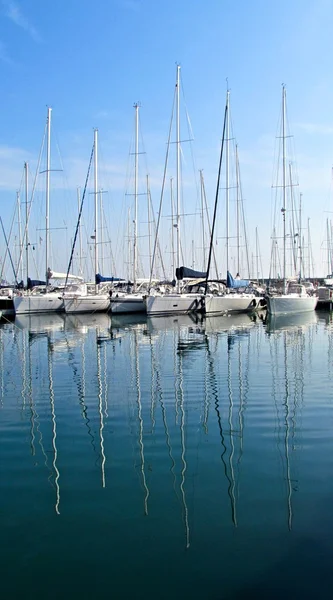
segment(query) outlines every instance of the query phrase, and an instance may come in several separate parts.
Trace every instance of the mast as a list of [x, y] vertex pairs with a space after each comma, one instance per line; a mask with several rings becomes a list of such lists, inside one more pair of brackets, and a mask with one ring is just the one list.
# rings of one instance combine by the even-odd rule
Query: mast
[[94, 242], [95, 264], [95, 271], [94, 275], [95, 283], [95, 295], [97, 292], [96, 275], [98, 272], [98, 247], [97, 243], [98, 227], [98, 130], [96, 127], [94, 130], [94, 181], [95, 213], [95, 221]]
[[[176, 94], [176, 148], [177, 152], [176, 163], [176, 204], [177, 208], [176, 221], [177, 249], [177, 267], [180, 268], [180, 257], [181, 253], [180, 240], [180, 65], [177, 65], [177, 71]], [[177, 293], [180, 293], [180, 282], [177, 278]]]
[[283, 206], [282, 210], [283, 218], [283, 293], [286, 294], [286, 134], [285, 130], [286, 122], [286, 92], [285, 85], [283, 85], [282, 104], [282, 139], [283, 161]]
[[146, 175], [147, 196], [147, 205], [148, 225], [148, 241], [149, 261], [149, 268], [151, 269], [152, 256], [151, 247], [151, 229], [150, 198], [150, 197], [149, 174]]
[[302, 198], [303, 194], [301, 192], [300, 195], [299, 215], [299, 256], [300, 260], [299, 275], [299, 279], [301, 283], [302, 273], [302, 262], [303, 258], [302, 253], [302, 224], [301, 220], [302, 212]]
[[226, 260], [227, 272], [229, 269], [229, 201], [230, 197], [229, 190], [229, 176], [230, 172], [229, 161], [229, 148], [230, 128], [229, 105], [229, 100], [230, 92], [228, 88], [227, 93], [226, 103], [227, 109], [226, 114], [227, 118], [226, 125], [226, 182]]
[[137, 269], [138, 258], [137, 253], [137, 229], [138, 207], [138, 133], [139, 111], [139, 107], [138, 103], [134, 103], [135, 113], [135, 159], [134, 182], [134, 198], [135, 202], [134, 207], [134, 221], [133, 244], [133, 291], [136, 291]]
[[47, 117], [47, 144], [46, 167], [46, 204], [45, 229], [46, 243], [45, 247], [46, 273], [45, 275], [46, 279], [46, 290], [47, 292], [48, 280], [48, 275], [49, 247], [49, 212], [50, 190], [50, 165], [51, 135], [51, 115], [52, 109], [48, 106]]
[[257, 281], [259, 284], [259, 259], [258, 236], [258, 231], [256, 226], [255, 230], [256, 238], [256, 269]]
[[28, 164], [26, 161], [24, 165], [25, 177], [25, 221], [26, 219], [25, 228], [25, 237], [26, 259], [26, 274], [27, 284], [28, 286], [29, 266], [29, 246], [28, 223], [29, 218], [28, 203]]
[[173, 189], [173, 179], [171, 176], [170, 181], [170, 190], [171, 212], [171, 239], [172, 255], [171, 253], [172, 259], [172, 277], [174, 277], [175, 271], [175, 259], [174, 238], [174, 210]]
[[100, 264], [101, 268], [101, 272], [103, 275], [104, 271], [104, 245], [103, 224], [103, 220], [104, 222], [103, 216], [104, 212], [103, 207], [103, 189], [99, 189], [99, 198], [100, 218], [101, 225], [100, 227], [100, 231], [101, 259]]
[[[83, 272], [82, 267], [82, 243], [81, 226], [81, 222], [79, 225], [79, 272], [81, 276]], [[78, 211], [79, 217], [80, 215], [80, 210], [81, 200], [80, 187], [78, 187], [77, 190]]]
[[21, 250], [22, 246], [22, 235], [21, 214], [21, 204], [20, 193], [18, 190], [17, 195], [17, 200], [18, 220], [18, 234], [19, 238], [18, 242], [19, 252], [19, 260], [18, 269], [19, 267], [21, 273], [20, 278], [22, 281], [23, 277], [23, 273], [22, 254]]
[[238, 146], [236, 143], [236, 195], [237, 193], [236, 200], [236, 217], [237, 239], [237, 272], [239, 275], [240, 271], [240, 222], [239, 205], [240, 197], [239, 199], [240, 194], [239, 185], [239, 169], [238, 150]]
[[201, 209], [202, 229], [202, 239], [203, 259], [203, 271], [206, 266], [206, 261], [205, 242], [204, 221], [204, 189], [203, 174], [201, 169], [200, 172], [200, 180], [201, 200]]
[[332, 273], [331, 272], [331, 268], [330, 251], [330, 235], [329, 224], [329, 220], [327, 216], [326, 226], [327, 232], [327, 254], [328, 270], [328, 274]]

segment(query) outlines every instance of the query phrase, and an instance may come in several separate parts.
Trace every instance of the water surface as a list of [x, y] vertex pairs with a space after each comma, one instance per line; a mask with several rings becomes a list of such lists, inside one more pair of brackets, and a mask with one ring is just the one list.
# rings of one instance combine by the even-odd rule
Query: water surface
[[287, 598], [328, 598], [332, 596], [333, 470], [332, 426], [333, 328], [329, 314], [313, 313], [295, 318], [283, 318], [264, 323], [259, 316], [215, 317], [197, 322], [189, 317], [160, 318], [92, 316], [30, 316], [0, 325], [0, 504], [2, 593], [4, 597], [83, 598]]

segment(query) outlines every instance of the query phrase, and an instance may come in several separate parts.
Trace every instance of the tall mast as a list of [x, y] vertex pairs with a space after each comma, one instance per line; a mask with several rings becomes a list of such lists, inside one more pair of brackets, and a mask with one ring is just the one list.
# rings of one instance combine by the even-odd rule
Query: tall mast
[[149, 174], [146, 175], [147, 196], [147, 206], [148, 226], [148, 241], [149, 261], [149, 269], [151, 270], [152, 255], [151, 248], [151, 229], [150, 198], [150, 197]]
[[[83, 270], [82, 269], [82, 242], [81, 227], [81, 223], [80, 221], [79, 228], [79, 273], [82, 277]], [[78, 187], [77, 190], [78, 211], [79, 216], [80, 214], [81, 196], [80, 191], [80, 187]]]
[[240, 223], [239, 204], [240, 200], [239, 177], [239, 171], [238, 150], [238, 146], [236, 143], [236, 195], [237, 193], [236, 202], [236, 217], [237, 239], [237, 272], [239, 275], [240, 271]]
[[283, 206], [282, 210], [283, 218], [283, 292], [286, 293], [286, 130], [286, 92], [285, 85], [283, 85], [282, 104], [282, 139], [283, 161]]
[[[177, 72], [176, 95], [176, 147], [177, 151], [176, 168], [176, 204], [177, 208], [176, 221], [177, 249], [177, 267], [180, 268], [180, 257], [181, 253], [180, 240], [180, 65], [177, 65]], [[180, 291], [180, 282], [177, 278], [177, 293], [181, 292]]]
[[204, 191], [203, 174], [201, 169], [200, 172], [200, 180], [201, 200], [201, 209], [202, 229], [202, 239], [203, 259], [203, 272], [206, 267], [206, 262], [205, 241], [204, 220]]
[[104, 220], [103, 216], [104, 212], [103, 207], [103, 189], [99, 189], [99, 193], [100, 223], [101, 223], [100, 230], [100, 236], [101, 256], [100, 265], [102, 275], [104, 272], [104, 243], [103, 226]]
[[22, 234], [21, 213], [21, 204], [20, 193], [18, 190], [17, 195], [17, 199], [18, 221], [18, 234], [19, 238], [18, 242], [19, 254], [18, 252], [19, 258], [19, 262], [18, 266], [20, 270], [20, 277], [21, 281], [23, 278], [23, 274], [22, 269], [23, 269], [22, 258]]
[[137, 270], [138, 257], [137, 252], [137, 229], [138, 207], [138, 139], [139, 107], [138, 103], [134, 104], [135, 112], [135, 159], [134, 182], [134, 221], [133, 244], [133, 291], [136, 291]]
[[46, 278], [46, 290], [47, 292], [48, 280], [48, 266], [49, 256], [49, 212], [50, 190], [50, 165], [51, 135], [51, 115], [52, 109], [48, 106], [47, 119], [47, 144], [46, 167], [46, 205], [45, 228], [46, 244], [45, 248], [46, 272], [45, 276]]
[[257, 281], [259, 284], [259, 256], [258, 251], [259, 253], [258, 242], [258, 231], [256, 226], [255, 230], [256, 238], [256, 269]]
[[98, 130], [96, 127], [94, 130], [94, 181], [95, 213], [95, 221], [94, 242], [95, 264], [95, 271], [94, 275], [95, 283], [95, 293], [97, 293], [96, 275], [98, 272], [98, 246], [97, 242], [98, 230]]
[[173, 189], [173, 179], [171, 176], [170, 181], [170, 189], [171, 211], [171, 244], [172, 250], [171, 255], [172, 261], [171, 259], [172, 267], [172, 279], [175, 275], [175, 259], [174, 238], [174, 210]]
[[299, 277], [300, 282], [301, 282], [302, 274], [302, 263], [303, 259], [302, 252], [302, 223], [301, 219], [302, 215], [302, 198], [303, 194], [301, 192], [300, 195], [299, 215], [299, 250], [300, 254], [299, 256], [300, 260]]
[[227, 92], [227, 96], [226, 100], [227, 110], [226, 117], [227, 115], [226, 128], [226, 188], [226, 260], [227, 272], [229, 269], [229, 176], [230, 172], [229, 163], [229, 148], [230, 128], [229, 105], [229, 99], [230, 93], [228, 88]]
[[26, 275], [27, 283], [28, 285], [29, 267], [29, 246], [28, 223], [28, 170], [28, 164], [26, 161], [24, 165], [25, 175], [25, 221], [26, 219], [25, 228], [25, 237], [26, 259]]
[[329, 220], [327, 216], [326, 226], [327, 232], [327, 254], [328, 270], [328, 274], [332, 273], [331, 272], [331, 268], [330, 251], [330, 235], [329, 224]]

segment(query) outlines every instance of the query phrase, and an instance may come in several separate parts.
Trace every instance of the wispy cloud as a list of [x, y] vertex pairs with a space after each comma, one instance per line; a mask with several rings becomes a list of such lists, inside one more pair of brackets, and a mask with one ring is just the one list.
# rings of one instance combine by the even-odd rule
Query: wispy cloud
[[19, 5], [13, 0], [1, 0], [5, 11], [5, 15], [16, 25], [26, 31], [31, 37], [34, 41], [39, 42], [42, 40], [38, 32], [34, 26], [27, 17], [23, 14], [21, 9]]

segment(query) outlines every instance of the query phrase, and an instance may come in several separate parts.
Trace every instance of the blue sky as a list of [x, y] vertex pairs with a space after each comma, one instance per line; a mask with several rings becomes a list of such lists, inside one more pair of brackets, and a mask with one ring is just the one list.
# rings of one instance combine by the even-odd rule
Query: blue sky
[[[93, 138], [93, 127], [99, 127], [100, 185], [104, 190], [103, 202], [107, 225], [104, 229], [104, 239], [110, 236], [114, 258], [118, 271], [126, 271], [128, 207], [133, 204], [131, 168], [133, 157], [134, 102], [140, 101], [140, 153], [140, 198], [139, 221], [143, 267], [147, 267], [145, 176], [150, 173], [153, 207], [158, 207], [174, 90], [177, 60], [181, 65], [182, 86], [195, 141], [183, 145], [184, 173], [184, 214], [198, 213], [198, 170], [203, 169], [208, 203], [211, 208], [214, 200], [227, 78], [230, 91], [233, 132], [238, 144], [241, 178], [251, 255], [255, 253], [255, 228], [258, 227], [264, 275], [269, 273], [272, 220], [272, 190], [277, 129], [280, 113], [282, 82], [287, 86], [288, 118], [295, 148], [299, 185], [294, 194], [303, 193], [303, 224], [309, 219], [316, 275], [325, 275], [327, 271], [325, 222], [333, 205], [331, 185], [333, 157], [333, 88], [331, 75], [333, 4], [332, 0], [282, 0], [278, 2], [221, 0], [171, 0], [164, 2], [157, 0], [61, 0], [51, 3], [40, 0], [1, 0], [0, 5], [0, 64], [2, 87], [0, 99], [0, 213], [8, 235], [25, 159], [35, 169], [45, 124], [47, 105], [52, 106], [52, 164], [51, 191], [52, 268], [65, 271], [77, 213], [76, 187], [84, 185]], [[35, 244], [35, 275], [43, 272], [43, 226], [44, 181], [41, 175], [31, 215], [30, 240]], [[199, 217], [183, 218], [183, 243], [186, 262], [201, 268]], [[224, 276], [224, 208], [222, 191], [216, 244], [220, 270]], [[164, 207], [161, 242], [165, 260], [171, 264], [169, 239], [170, 209]], [[92, 234], [93, 198], [89, 193], [86, 198], [84, 221], [87, 235]], [[185, 111], [182, 107], [182, 138], [188, 139]], [[17, 254], [17, 239], [12, 238], [12, 252]], [[170, 177], [174, 175], [174, 159], [170, 158]], [[112, 265], [106, 261], [103, 271], [111, 271]], [[4, 243], [0, 238], [1, 259], [4, 255]], [[11, 279], [9, 265], [5, 271]]]

